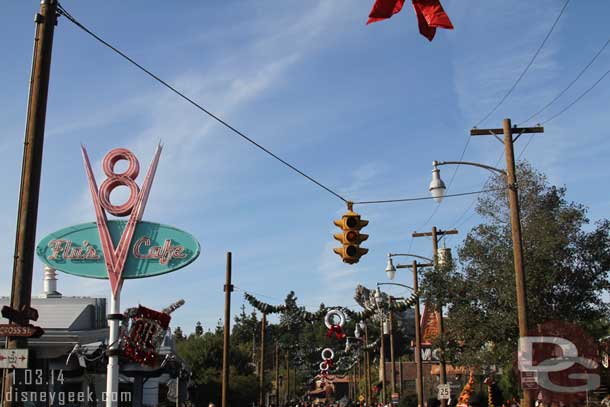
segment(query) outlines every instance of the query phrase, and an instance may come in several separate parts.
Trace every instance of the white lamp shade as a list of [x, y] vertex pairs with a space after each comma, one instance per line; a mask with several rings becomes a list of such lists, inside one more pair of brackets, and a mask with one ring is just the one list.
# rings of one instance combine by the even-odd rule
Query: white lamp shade
[[396, 273], [396, 269], [394, 265], [393, 266], [392, 258], [390, 257], [388, 257], [388, 262], [385, 271], [389, 279], [392, 280], [395, 278]]
[[445, 192], [446, 188], [444, 181], [440, 177], [440, 170], [436, 166], [432, 171], [432, 180], [429, 187], [429, 190], [432, 196], [437, 203], [442, 202]]

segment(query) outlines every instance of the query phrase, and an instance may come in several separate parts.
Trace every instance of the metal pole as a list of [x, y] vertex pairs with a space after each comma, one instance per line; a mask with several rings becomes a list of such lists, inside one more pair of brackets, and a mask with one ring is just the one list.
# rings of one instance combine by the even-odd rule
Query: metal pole
[[276, 342], [275, 349], [275, 385], [276, 383], [275, 390], [275, 406], [278, 407], [279, 405], [279, 352], [279, 344], [280, 343]]
[[[444, 354], [445, 347], [444, 344], [444, 326], [443, 309], [443, 305], [441, 301], [437, 301], [437, 312], [436, 312], [439, 325], [439, 334], [441, 341], [440, 358], [439, 362], [440, 366], [440, 374], [439, 381], [442, 385], [446, 384], [446, 364]], [[436, 269], [438, 262], [438, 243], [437, 230], [436, 226], [432, 226], [432, 236], [433, 252], [434, 266]], [[442, 398], [441, 403], [441, 407], [447, 407], [447, 400]]]
[[228, 407], [229, 374], [230, 366], [229, 367], [230, 347], [230, 317], [231, 293], [233, 290], [233, 286], [231, 283], [232, 261], [232, 256], [231, 252], [227, 252], [226, 263], [226, 282], [224, 286], [225, 298], [224, 329], [223, 356], [222, 379], [222, 407]]
[[[390, 307], [389, 320], [389, 325], [390, 347], [390, 360], [392, 369], [391, 378], [391, 388], [392, 394], [396, 392], [396, 382], [395, 378], [396, 372], [395, 358], [394, 347], [394, 335], [393, 328], [394, 322], [393, 311]], [[393, 299], [394, 298], [390, 297], [390, 304], [393, 304]]]
[[[423, 407], [423, 375], [421, 355], [421, 342], [420, 311], [419, 295], [418, 297], [417, 295], [415, 307], [415, 342], [416, 347], [415, 356], [417, 376], [416, 385], [418, 404], [419, 407]], [[416, 260], [414, 260], [412, 265], [413, 275], [413, 289], [417, 294], [418, 288], [418, 273], [417, 269], [418, 265]]]
[[122, 287], [122, 282], [118, 289], [117, 288], [116, 296], [111, 293], [110, 310], [110, 318], [108, 322], [109, 326], [109, 344], [106, 387], [106, 407], [117, 407], [119, 396], [118, 392], [119, 384], [119, 353], [120, 353], [118, 340], [119, 338], [120, 320], [118, 317], [120, 314], [120, 298]]
[[265, 407], [264, 392], [264, 376], [265, 368], [264, 364], [265, 358], [265, 339], [266, 317], [266, 313], [263, 312], [261, 322], [261, 340], [260, 349], [259, 382], [259, 407]]
[[[527, 304], [525, 280], [525, 273], [523, 261], [523, 254], [519, 206], [516, 174], [512, 132], [510, 119], [504, 119], [503, 126], [505, 151], [507, 167], [507, 178], [511, 224], [516, 287], [518, 316], [519, 334], [521, 338], [528, 336], [527, 309]], [[528, 390], [524, 390], [521, 403], [521, 407], [529, 407], [533, 406], [533, 400], [532, 396]]]
[[380, 340], [381, 338], [380, 351], [380, 375], [382, 379], [381, 398], [382, 403], [385, 404], [386, 398], [386, 380], [385, 357], [385, 339], [383, 323], [383, 319], [382, 317], [380, 329], [381, 328]]
[[[31, 74], [22, 166], [20, 191], [18, 208], [11, 296], [11, 307], [16, 310], [22, 310], [28, 308], [31, 303], [31, 291], [34, 260], [36, 231], [42, 163], [47, 101], [50, 73], [54, 29], [57, 21], [56, 13], [57, 5], [56, 0], [42, 0], [39, 12], [35, 17], [36, 29]], [[7, 338], [6, 349], [27, 348], [27, 338]], [[12, 391], [11, 387], [12, 382], [5, 368], [3, 392], [8, 393]], [[10, 407], [13, 403], [5, 400], [4, 405]]]

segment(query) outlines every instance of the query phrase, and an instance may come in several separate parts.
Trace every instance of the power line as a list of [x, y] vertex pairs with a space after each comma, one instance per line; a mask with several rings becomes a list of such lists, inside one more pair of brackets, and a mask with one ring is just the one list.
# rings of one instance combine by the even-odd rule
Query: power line
[[571, 88], [573, 84], [577, 82], [580, 78], [596, 60], [610, 43], [610, 39], [608, 39], [589, 62], [566, 87], [549, 102], [540, 109], [534, 113], [526, 119], [519, 123], [518, 126], [529, 121], [544, 111], [560, 98], [563, 94]]
[[[377, 204], [388, 203], [408, 202], [424, 200], [435, 199], [434, 197], [430, 196], [425, 197], [407, 198], [399, 199], [383, 200], [367, 201], [363, 201], [353, 202], [354, 205]], [[454, 194], [444, 195], [444, 198], [453, 197], [472, 195], [484, 193], [499, 190], [505, 188], [499, 188], [501, 189], [495, 188], [497, 189], [490, 189], [470, 192], [458, 193]]]
[[531, 59], [523, 71], [519, 76], [515, 82], [508, 91], [489, 113], [488, 113], [480, 120], [476, 123], [474, 127], [478, 126], [484, 122], [504, 103], [520, 82], [528, 71], [546, 43], [548, 39], [554, 30], [557, 24], [562, 16], [570, 1], [571, 0], [566, 0], [559, 14], [552, 25], [549, 31]]
[[58, 3], [58, 10], [60, 14], [65, 16], [70, 21], [92, 37], [122, 57], [133, 65], [195, 107], [205, 113], [210, 117], [230, 130], [234, 133], [286, 166], [336, 197], [347, 203], [348, 200], [330, 188], [315, 179], [278, 156], [271, 151], [240, 131], [187, 96], [147, 69], [127, 55], [94, 33], [78, 21]]
[[556, 118], [564, 113], [568, 110], [575, 104], [577, 103], [592, 90], [610, 73], [610, 69], [608, 69], [602, 76], [587, 89], [564, 108], [554, 115], [542, 122], [542, 124], [545, 124]]
[[[147, 69], [120, 50], [103, 39], [86, 27], [75, 18], [58, 3], [58, 9], [61, 14], [74, 24], [99, 42], [104, 45], [171, 91], [230, 130], [234, 133], [291, 169], [346, 203], [350, 202], [338, 193], [292, 165], [237, 129], [190, 98]], [[421, 200], [432, 199], [432, 197], [418, 197], [416, 198], [408, 198], [388, 200], [366, 201], [354, 202], [354, 204], [373, 204], [416, 201]], [[478, 191], [474, 192], [446, 195], [446, 197], [462, 196], [482, 193], [488, 191]], [[462, 154], [464, 154], [468, 143], [467, 144]]]

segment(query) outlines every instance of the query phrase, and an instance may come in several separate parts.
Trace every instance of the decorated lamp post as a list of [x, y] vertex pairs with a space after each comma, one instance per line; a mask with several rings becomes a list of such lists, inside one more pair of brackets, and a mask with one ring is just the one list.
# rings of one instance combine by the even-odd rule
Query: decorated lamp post
[[[117, 406], [119, 376], [120, 334], [120, 322], [124, 317], [120, 310], [120, 296], [124, 279], [144, 278], [172, 272], [189, 264], [199, 256], [200, 246], [196, 239], [187, 233], [172, 227], [142, 220], [162, 148], [159, 144], [144, 180], [141, 191], [135, 180], [139, 173], [139, 162], [132, 152], [121, 148], [112, 150], [103, 158], [103, 170], [106, 178], [98, 188], [86, 149], [82, 146], [82, 154], [96, 216], [96, 221], [62, 229], [43, 238], [37, 248], [37, 254], [44, 263], [60, 271], [88, 278], [109, 279], [111, 288], [109, 323], [109, 342], [106, 395], [106, 407]], [[130, 189], [129, 199], [117, 206], [110, 202], [110, 193], [120, 185]], [[128, 161], [127, 171], [121, 173], [115, 172], [115, 164], [120, 161]], [[108, 220], [107, 213], [119, 217], [129, 216], [128, 220]], [[159, 313], [148, 309], [141, 317], [152, 318]], [[169, 313], [166, 318], [162, 316], [163, 321], [169, 323]], [[151, 363], [150, 358], [140, 362]]]

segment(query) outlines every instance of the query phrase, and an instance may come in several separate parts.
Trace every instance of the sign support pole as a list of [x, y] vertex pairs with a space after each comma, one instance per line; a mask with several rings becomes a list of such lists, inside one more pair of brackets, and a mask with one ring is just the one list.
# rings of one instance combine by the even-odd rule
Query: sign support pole
[[109, 338], [107, 374], [106, 391], [106, 407], [116, 407], [118, 404], [119, 393], [118, 395], [119, 381], [119, 327], [121, 315], [120, 314], [120, 301], [121, 287], [119, 287], [115, 295], [111, 294], [109, 322]]

